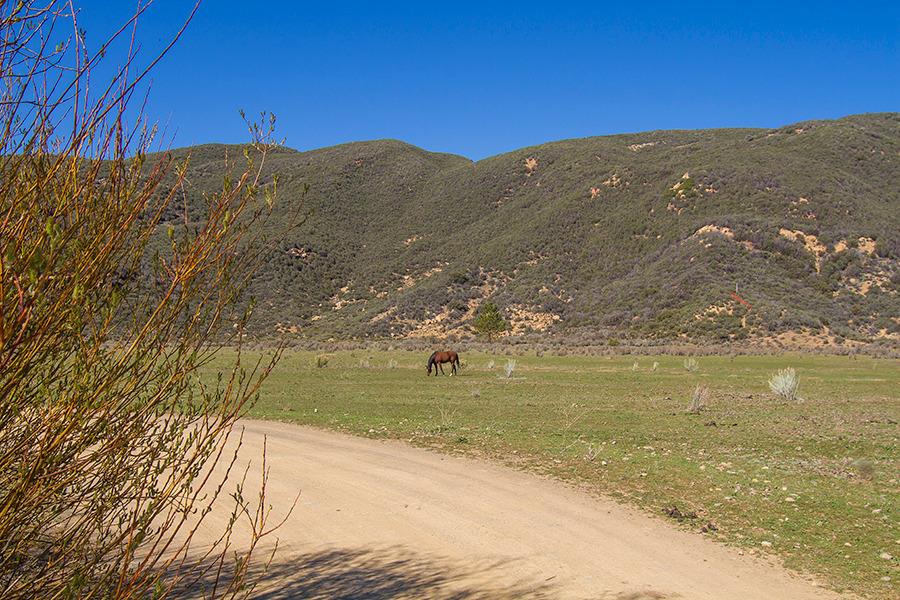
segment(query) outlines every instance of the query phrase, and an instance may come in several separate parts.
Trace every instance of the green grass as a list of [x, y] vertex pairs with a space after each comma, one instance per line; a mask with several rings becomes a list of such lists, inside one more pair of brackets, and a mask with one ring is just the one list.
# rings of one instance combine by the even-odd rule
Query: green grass
[[[288, 352], [264, 387], [252, 416], [348, 431], [365, 436], [397, 438], [446, 451], [486, 456], [513, 465], [586, 485], [588, 489], [638, 505], [657, 515], [670, 505], [698, 515], [681, 523], [697, 531], [712, 523], [716, 530], [707, 534], [754, 553], [775, 553], [789, 567], [817, 574], [838, 590], [849, 590], [874, 598], [897, 597], [900, 557], [898, 422], [900, 418], [900, 363], [864, 357], [789, 356], [700, 357], [698, 372], [687, 373], [681, 357], [596, 357], [518, 356], [512, 379], [505, 378], [506, 357], [464, 353], [461, 377], [425, 378], [425, 354], [359, 351], [332, 354], [326, 368], [316, 368], [315, 353]], [[772, 372], [791, 365], [799, 372], [802, 402], [790, 403], [776, 398], [765, 383]], [[692, 391], [699, 382], [710, 386], [708, 407], [698, 415], [686, 414]], [[225, 353], [208, 370], [223, 368], [234, 357]], [[885, 551], [896, 558], [880, 558]]]

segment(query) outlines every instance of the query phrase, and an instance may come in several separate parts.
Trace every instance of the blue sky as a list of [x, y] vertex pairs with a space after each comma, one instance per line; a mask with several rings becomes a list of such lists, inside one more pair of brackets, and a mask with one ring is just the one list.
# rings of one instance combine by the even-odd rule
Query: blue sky
[[[308, 2], [205, 0], [178, 46], [154, 70], [147, 114], [166, 128], [167, 138], [174, 147], [209, 142], [240, 142], [248, 139], [237, 109], [276, 113], [279, 133], [291, 148], [308, 149], [357, 140], [397, 138], [431, 150], [458, 153], [475, 159], [552, 140], [646, 130], [721, 127], [772, 127], [808, 119], [835, 118], [849, 114], [900, 110], [900, 3], [628, 2]], [[148, 57], [178, 30], [192, 3], [180, 0], [156, 0], [139, 26], [144, 55]], [[135, 10], [133, 1], [81, 1], [81, 23], [94, 43]]]

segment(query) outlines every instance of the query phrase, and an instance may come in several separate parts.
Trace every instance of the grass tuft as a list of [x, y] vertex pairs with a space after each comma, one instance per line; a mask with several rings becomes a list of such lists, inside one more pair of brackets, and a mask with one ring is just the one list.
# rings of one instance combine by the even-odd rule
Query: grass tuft
[[517, 364], [515, 359], [508, 359], [505, 368], [506, 377], [507, 379], [511, 378], [515, 369]]
[[789, 401], [801, 400], [798, 395], [799, 378], [794, 369], [789, 367], [778, 371], [771, 376], [768, 382], [769, 388], [777, 395]]
[[691, 401], [688, 410], [689, 414], [698, 414], [706, 408], [706, 403], [709, 393], [709, 388], [706, 384], [701, 384], [696, 386], [693, 392]]

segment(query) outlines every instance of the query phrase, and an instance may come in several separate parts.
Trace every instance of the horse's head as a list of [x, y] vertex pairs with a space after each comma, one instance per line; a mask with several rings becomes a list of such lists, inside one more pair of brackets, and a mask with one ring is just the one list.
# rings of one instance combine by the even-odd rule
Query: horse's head
[[[438, 352], [434, 352], [429, 358], [426, 369], [427, 371], [427, 375], [431, 375], [432, 367], [434, 365], [435, 361], [435, 356]], [[435, 371], [435, 374], [437, 374], [437, 371]], [[435, 369], [437, 368], [435, 365]]]

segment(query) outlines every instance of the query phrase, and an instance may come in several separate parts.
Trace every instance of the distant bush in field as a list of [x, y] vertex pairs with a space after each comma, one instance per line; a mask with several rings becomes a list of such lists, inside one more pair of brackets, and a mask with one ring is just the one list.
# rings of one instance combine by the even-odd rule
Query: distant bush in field
[[639, 369], [639, 364], [638, 362], [634, 362], [631, 369], [634, 373], [635, 372]]
[[699, 368], [699, 363], [694, 357], [689, 357], [684, 360], [683, 365], [685, 369], [689, 372], [696, 372]]
[[388, 367], [389, 369], [393, 369], [397, 368], [398, 364], [396, 360], [392, 359], [390, 359], [388, 363]]
[[316, 356], [316, 368], [323, 368], [327, 366], [329, 361], [329, 356], [322, 354]]
[[689, 414], [699, 414], [706, 406], [706, 402], [709, 393], [709, 389], [707, 385], [700, 384], [695, 387], [688, 410]]
[[486, 365], [487, 370], [491, 370], [493, 369], [495, 365], [495, 361], [490, 359]]
[[512, 359], [508, 359], [505, 368], [506, 378], [511, 378], [514, 371], [516, 367], [516, 360]]
[[652, 372], [656, 372], [657, 371], [659, 366], [659, 362], [655, 361], [654, 361], [652, 365], [651, 370]]
[[771, 391], [787, 400], [791, 401], [800, 399], [798, 395], [799, 379], [794, 369], [789, 367], [773, 374], [768, 383]]

